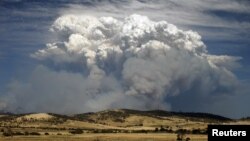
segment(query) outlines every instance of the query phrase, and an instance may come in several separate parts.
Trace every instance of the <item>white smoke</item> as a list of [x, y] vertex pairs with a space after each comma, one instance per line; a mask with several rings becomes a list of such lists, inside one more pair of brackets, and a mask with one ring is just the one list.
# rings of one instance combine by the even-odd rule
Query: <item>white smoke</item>
[[[232, 93], [237, 85], [237, 79], [231, 71], [235, 68], [239, 66], [237, 62], [240, 58], [228, 56], [209, 55], [207, 50], [198, 33], [191, 31], [183, 31], [165, 21], [154, 22], [149, 19], [145, 16], [135, 15], [135, 14], [120, 20], [110, 17], [103, 17], [99, 18], [95, 17], [74, 15], [67, 15], [57, 18], [51, 28], [51, 31], [57, 34], [57, 41], [47, 44], [47, 47], [32, 54], [32, 57], [42, 61], [44, 64], [36, 69], [30, 79], [28, 84], [24, 86], [19, 83], [15, 84], [9, 93], [10, 96], [6, 98], [8, 108], [14, 110], [21, 106], [21, 111], [31, 111], [68, 112], [80, 112], [93, 111], [111, 108], [125, 108], [148, 109], [160, 108], [169, 109], [171, 104], [166, 102], [168, 98], [193, 92], [203, 97], [207, 97], [211, 94], [225, 94]], [[25, 102], [29, 97], [31, 102]]]

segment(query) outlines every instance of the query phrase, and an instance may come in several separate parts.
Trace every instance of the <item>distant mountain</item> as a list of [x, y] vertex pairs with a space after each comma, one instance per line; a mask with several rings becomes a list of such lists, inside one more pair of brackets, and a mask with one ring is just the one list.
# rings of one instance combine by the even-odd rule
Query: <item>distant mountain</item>
[[154, 118], [159, 119], [169, 118], [174, 117], [193, 121], [212, 122], [227, 122], [232, 121], [232, 119], [225, 117], [217, 115], [207, 113], [203, 113], [179, 112], [172, 112], [160, 110], [143, 111], [127, 109], [118, 109], [116, 110], [107, 110], [94, 113], [88, 113], [78, 114], [74, 116], [75, 119], [80, 120], [92, 122], [102, 122], [105, 120], [110, 120], [116, 122], [121, 122], [123, 121], [130, 116], [141, 116]]
[[217, 115], [206, 113], [185, 112], [173, 112], [161, 110], [156, 110], [144, 111], [128, 109], [116, 109], [114, 110], [106, 110], [98, 112], [92, 112], [88, 113], [78, 114], [71, 116], [57, 114], [51, 113], [34, 113], [22, 114], [4, 113], [0, 113], [1, 116], [0, 119], [4, 117], [12, 118], [37, 119], [44, 119], [49, 118], [51, 119], [52, 117], [56, 118], [60, 118], [76, 120], [92, 122], [96, 122], [106, 120], [121, 122], [125, 119], [131, 116], [138, 116], [149, 117], [158, 119], [172, 117], [176, 117], [184, 119], [193, 121], [220, 122], [226, 122], [233, 121], [232, 119], [225, 117]]

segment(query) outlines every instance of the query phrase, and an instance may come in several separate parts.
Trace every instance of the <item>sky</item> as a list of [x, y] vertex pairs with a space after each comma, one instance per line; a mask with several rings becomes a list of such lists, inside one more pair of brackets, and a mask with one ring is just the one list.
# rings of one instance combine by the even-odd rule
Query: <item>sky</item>
[[19, 113], [28, 112], [51, 112], [68, 114], [102, 110], [112, 108], [130, 108], [143, 110], [160, 109], [166, 110], [192, 112], [207, 112], [234, 118], [250, 116], [250, 62], [250, 39], [250, 2], [246, 0], [158, 0], [154, 1], [150, 0], [74, 0], [70, 1], [60, 0], [0, 0], [0, 110]]

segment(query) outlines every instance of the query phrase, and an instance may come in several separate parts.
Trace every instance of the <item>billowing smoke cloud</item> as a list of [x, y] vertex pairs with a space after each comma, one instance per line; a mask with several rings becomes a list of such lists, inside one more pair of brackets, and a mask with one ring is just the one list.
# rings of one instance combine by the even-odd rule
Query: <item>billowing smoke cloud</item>
[[194, 97], [193, 103], [197, 102], [200, 98], [205, 99], [209, 102], [209, 98], [218, 95], [233, 94], [238, 84], [237, 79], [231, 71], [239, 66], [237, 62], [240, 58], [236, 57], [226, 56], [210, 55], [207, 50], [198, 33], [191, 31], [184, 31], [165, 21], [154, 22], [144, 16], [136, 15], [132, 15], [121, 20], [110, 17], [96, 17], [73, 15], [65, 15], [56, 19], [50, 30], [57, 35], [56, 41], [52, 43], [48, 43], [46, 48], [39, 50], [30, 56], [39, 60], [43, 63], [36, 68], [27, 83], [13, 82], [9, 87], [8, 95], [5, 99], [7, 109], [14, 111], [41, 111], [63, 113], [83, 112], [100, 110], [110, 108], [124, 108], [147, 109], [163, 108], [167, 110], [171, 108], [171, 102], [168, 98], [184, 95], [191, 98]]

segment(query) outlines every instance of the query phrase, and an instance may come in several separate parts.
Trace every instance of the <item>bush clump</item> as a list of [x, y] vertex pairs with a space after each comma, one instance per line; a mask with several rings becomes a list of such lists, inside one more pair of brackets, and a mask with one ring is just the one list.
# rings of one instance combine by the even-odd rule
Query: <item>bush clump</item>
[[40, 133], [36, 132], [30, 132], [29, 135], [42, 135]]
[[14, 135], [26, 135], [24, 133], [20, 132], [15, 132]]
[[82, 129], [76, 129], [72, 131], [68, 131], [72, 134], [82, 134], [83, 133]]
[[12, 136], [12, 134], [7, 132], [4, 132], [3, 135], [4, 136], [8, 137], [6, 136]]

